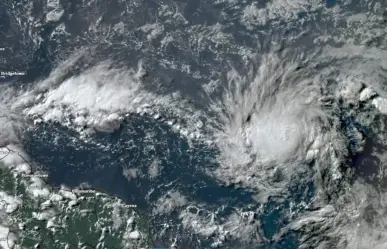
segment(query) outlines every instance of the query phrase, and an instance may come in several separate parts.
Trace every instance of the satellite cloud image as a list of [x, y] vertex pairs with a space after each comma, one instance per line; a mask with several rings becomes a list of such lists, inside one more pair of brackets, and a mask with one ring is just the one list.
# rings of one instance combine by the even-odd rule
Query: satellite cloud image
[[0, 0], [0, 249], [347, 249], [387, 249], [387, 1], [377, 0]]

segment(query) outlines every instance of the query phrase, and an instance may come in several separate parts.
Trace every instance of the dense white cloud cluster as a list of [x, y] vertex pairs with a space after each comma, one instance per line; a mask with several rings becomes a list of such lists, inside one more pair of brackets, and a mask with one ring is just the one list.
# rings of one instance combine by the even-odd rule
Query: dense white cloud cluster
[[[356, 143], [356, 153], [362, 152], [365, 142], [364, 134], [345, 120], [345, 115], [353, 115], [357, 122], [373, 127], [381, 131], [373, 140], [387, 141], [383, 126], [372, 122], [376, 117], [386, 113], [385, 70], [386, 60], [381, 56], [386, 52], [351, 45], [340, 50], [327, 47], [315, 53], [305, 54], [284, 53], [284, 57], [271, 53], [261, 56], [259, 69], [250, 75], [241, 75], [233, 69], [227, 74], [228, 86], [220, 98], [209, 93], [212, 102], [211, 109], [218, 117], [216, 124], [211, 125], [214, 131], [216, 144], [220, 151], [220, 166], [209, 173], [225, 184], [241, 186], [257, 191], [259, 201], [265, 202], [269, 196], [285, 196], [291, 185], [311, 181], [315, 183], [316, 195], [312, 204], [314, 211], [307, 211], [292, 223], [288, 228], [301, 233], [302, 248], [366, 248], [371, 245], [376, 248], [385, 248], [386, 222], [384, 218], [385, 190], [353, 174], [353, 170], [347, 160], [350, 154], [349, 143]], [[377, 177], [383, 179], [385, 170], [383, 153], [373, 153], [380, 161], [380, 173]], [[321, 66], [328, 61], [332, 67]]]
[[[305, 164], [319, 157], [327, 157], [333, 165], [330, 169], [332, 175], [340, 179], [340, 175], [334, 163], [346, 152], [340, 149], [345, 141], [337, 130], [337, 124], [331, 112], [324, 101], [323, 84], [317, 85], [318, 78], [306, 77], [307, 71], [299, 68], [303, 63], [307, 63], [311, 58], [296, 57], [292, 60], [281, 58], [274, 54], [267, 54], [262, 58], [258, 72], [253, 72], [253, 77], [243, 77], [233, 70], [228, 73], [228, 80], [229, 84], [222, 97], [213, 99], [211, 108], [218, 116], [221, 127], [214, 126], [216, 143], [221, 152], [220, 159], [222, 165], [212, 173], [220, 180], [227, 184], [234, 184], [257, 190], [264, 194], [262, 198], [278, 193], [284, 190], [297, 174], [309, 170]], [[334, 155], [334, 151], [339, 153]]]
[[130, 70], [112, 69], [108, 63], [103, 63], [88, 70], [84, 73], [67, 79], [57, 87], [39, 95], [36, 99], [37, 103], [31, 107], [25, 110], [27, 116], [38, 118], [45, 122], [54, 121], [61, 123], [69, 123], [81, 129], [88, 127], [101, 131], [108, 132], [118, 129], [122, 120], [124, 114], [135, 111], [143, 105], [154, 102], [156, 98], [150, 94], [142, 90], [141, 79], [141, 65], [137, 72]]

